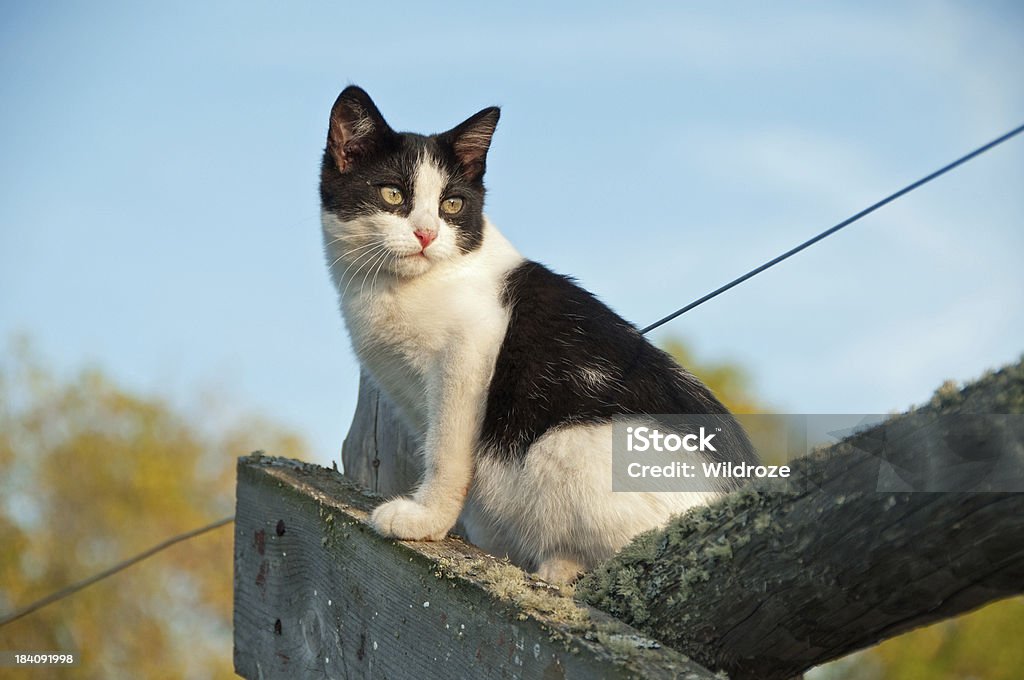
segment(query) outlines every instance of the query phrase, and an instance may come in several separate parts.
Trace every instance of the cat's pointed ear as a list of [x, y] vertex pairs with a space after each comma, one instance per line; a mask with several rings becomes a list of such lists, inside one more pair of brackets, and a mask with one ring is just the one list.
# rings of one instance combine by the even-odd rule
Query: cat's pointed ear
[[328, 140], [328, 149], [340, 172], [346, 172], [354, 163], [374, 150], [386, 136], [393, 133], [367, 92], [356, 86], [349, 86], [342, 91], [333, 106], [330, 117]]
[[444, 135], [452, 146], [456, 158], [460, 164], [467, 179], [471, 181], [479, 180], [483, 176], [486, 166], [486, 156], [500, 116], [500, 109], [496, 107], [489, 107], [475, 114], [465, 121], [446, 133]]

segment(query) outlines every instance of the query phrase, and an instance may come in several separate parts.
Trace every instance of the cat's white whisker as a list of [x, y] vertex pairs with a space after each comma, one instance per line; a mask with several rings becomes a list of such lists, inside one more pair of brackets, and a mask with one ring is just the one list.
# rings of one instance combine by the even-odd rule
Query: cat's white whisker
[[382, 258], [378, 266], [373, 275], [370, 286], [371, 294], [375, 289], [377, 277], [385, 263], [386, 263], [391, 259], [386, 256]]
[[[354, 241], [357, 243], [365, 239], [360, 235], [357, 239], [354, 234], [353, 236], [343, 241], [339, 238], [324, 244], [327, 248], [331, 248], [331, 250], [335, 250], [332, 246], [341, 243], [346, 243]], [[360, 248], [364, 248], [373, 244], [363, 244], [345, 252], [349, 253]]]
[[372, 247], [385, 244], [384, 240], [378, 240], [373, 242], [350, 249], [339, 255], [329, 266], [329, 270], [333, 268], [338, 262], [344, 258], [349, 256], [354, 253]]
[[378, 252], [387, 248], [386, 244], [382, 243], [377, 245], [377, 249], [371, 249], [361, 254], [355, 261], [348, 265], [340, 277], [344, 280], [349, 271], [358, 263], [362, 262], [351, 276], [347, 277], [346, 283], [341, 295], [341, 299], [345, 299], [348, 288], [351, 283], [359, 274], [363, 269], [366, 263], [373, 261], [373, 256]]
[[[348, 263], [345, 269], [340, 273], [340, 279], [349, 281], [357, 275], [359, 270], [361, 267], [360, 263], [370, 256], [371, 258], [376, 251], [376, 249], [370, 249], [362, 254], [353, 261]], [[347, 275], [354, 267], [357, 267], [351, 278]], [[379, 248], [383, 246], [378, 246]]]
[[336, 243], [356, 241], [356, 242], [365, 240], [367, 236], [366, 234], [357, 232], [351, 233], [346, 232], [346, 233], [337, 234], [329, 241], [325, 242], [325, 246], [329, 247]]
[[[370, 271], [387, 257], [387, 252], [379, 253], [372, 261], [367, 270], [367, 275], [363, 277], [360, 285], [359, 296], [361, 299], [363, 296], [363, 290], [366, 283], [370, 278]], [[370, 289], [371, 296], [373, 292], [373, 285], [371, 282]]]

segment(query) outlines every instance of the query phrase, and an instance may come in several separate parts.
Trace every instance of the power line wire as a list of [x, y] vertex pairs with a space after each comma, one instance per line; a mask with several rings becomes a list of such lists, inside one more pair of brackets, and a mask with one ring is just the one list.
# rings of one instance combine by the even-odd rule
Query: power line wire
[[154, 546], [95, 575], [70, 585], [39, 600], [0, 618], [0, 627], [7, 625], [50, 604], [54, 603], [90, 586], [95, 583], [111, 576], [176, 544], [190, 539], [218, 528], [234, 521], [234, 516], [229, 516], [207, 525], [172, 537]]
[[641, 330], [641, 334], [645, 334], [710, 300], [829, 236], [891, 202], [1015, 136], [1024, 130], [1024, 124], [1014, 129], [905, 187], [799, 245], [698, 299], [668, 315]]

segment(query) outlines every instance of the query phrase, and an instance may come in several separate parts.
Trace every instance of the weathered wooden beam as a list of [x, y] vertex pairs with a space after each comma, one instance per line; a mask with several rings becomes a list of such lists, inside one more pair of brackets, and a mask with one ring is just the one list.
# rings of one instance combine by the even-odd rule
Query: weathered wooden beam
[[870, 430], [792, 464], [793, 482], [784, 492], [755, 486], [677, 519], [664, 530], [643, 536], [587, 577], [577, 586], [577, 596], [685, 653], [713, 670], [725, 670], [734, 678], [781, 679], [919, 626], [965, 612], [997, 599], [1024, 592], [1024, 493], [962, 492], [884, 492], [886, 470], [900, 469], [907, 479], [965, 489], [1024, 489], [1024, 430], [1021, 418], [977, 418], [966, 414], [1024, 413], [1024, 364], [1016, 364], [963, 389], [941, 388], [929, 405], [886, 423], [886, 431]]
[[715, 678], [707, 670], [607, 615], [575, 601], [567, 594], [454, 538], [435, 543], [398, 542], [378, 536], [365, 521], [379, 498], [368, 497], [338, 473], [321, 467], [255, 455], [239, 459], [235, 540], [235, 671], [245, 678], [377, 678], [426, 680], [433, 678], [681, 678], [696, 680]]

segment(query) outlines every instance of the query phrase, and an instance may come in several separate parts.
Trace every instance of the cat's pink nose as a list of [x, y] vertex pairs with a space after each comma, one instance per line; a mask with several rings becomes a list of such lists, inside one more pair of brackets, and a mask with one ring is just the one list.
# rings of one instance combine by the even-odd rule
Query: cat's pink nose
[[414, 234], [420, 243], [423, 250], [425, 250], [435, 239], [437, 235], [437, 230], [415, 230]]

